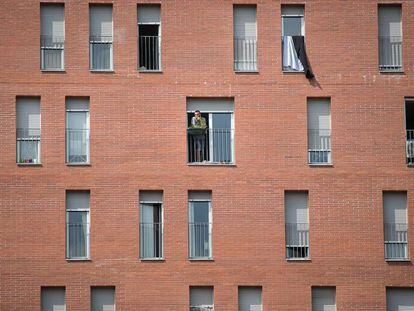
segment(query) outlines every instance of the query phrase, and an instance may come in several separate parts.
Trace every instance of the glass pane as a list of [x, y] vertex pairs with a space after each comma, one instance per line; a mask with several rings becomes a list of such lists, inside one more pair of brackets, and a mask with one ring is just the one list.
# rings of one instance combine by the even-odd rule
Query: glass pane
[[161, 208], [161, 204], [141, 204], [140, 229], [140, 250], [141, 258], [158, 258], [162, 257], [162, 231]]
[[40, 141], [36, 140], [18, 140], [17, 145], [18, 143], [18, 162], [21, 163], [40, 163], [39, 154], [39, 147]]
[[111, 68], [111, 62], [110, 57], [111, 59], [111, 53], [112, 43], [98, 43], [94, 42], [96, 43], [91, 43], [92, 57], [92, 69], [97, 70], [110, 70]]
[[87, 245], [88, 233], [87, 212], [69, 212], [68, 215], [67, 231], [68, 241], [68, 258], [76, 258], [80, 257], [84, 258], [87, 257]]
[[67, 132], [67, 142], [68, 162], [71, 163], [88, 162], [88, 154], [89, 134], [87, 118], [88, 118], [88, 112], [67, 112], [68, 119]]
[[300, 36], [302, 35], [301, 26], [302, 21], [302, 17], [284, 17], [282, 18], [283, 26], [283, 36]]
[[232, 147], [231, 118], [232, 114], [228, 113], [213, 113], [213, 127], [210, 131], [210, 136], [212, 146], [213, 156], [213, 162], [223, 162], [227, 163], [232, 162]]
[[190, 219], [189, 230], [190, 238], [189, 236], [190, 248], [190, 258], [203, 257], [210, 257], [210, 230], [209, 207], [209, 202], [191, 202], [190, 207]]
[[63, 68], [62, 60], [63, 50], [59, 49], [45, 49], [43, 50], [44, 56], [44, 60], [43, 69], [63, 69]]

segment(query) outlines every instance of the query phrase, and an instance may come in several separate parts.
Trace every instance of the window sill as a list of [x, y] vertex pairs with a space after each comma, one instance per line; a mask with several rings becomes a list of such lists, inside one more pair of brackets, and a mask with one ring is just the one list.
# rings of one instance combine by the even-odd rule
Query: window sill
[[138, 69], [138, 72], [141, 73], [149, 73], [162, 74], [163, 72], [163, 70], [142, 70]]
[[287, 75], [294, 74], [301, 74], [301, 75], [305, 73], [304, 71], [290, 71], [282, 70], [283, 75], [284, 74], [289, 74]]
[[66, 261], [69, 262], [90, 262], [93, 261], [89, 258], [66, 258]]
[[115, 71], [113, 70], [98, 70], [90, 69], [90, 72], [93, 73], [109, 73], [107, 74], [115, 73]]
[[412, 168], [414, 168], [414, 163], [409, 163], [411, 164], [407, 164], [407, 167]]
[[187, 259], [191, 262], [201, 262], [203, 261], [212, 262], [215, 260], [212, 257], [210, 258], [189, 258]]
[[333, 167], [333, 164], [331, 163], [308, 163], [309, 167]]
[[237, 74], [259, 74], [259, 70], [244, 70], [246, 71], [238, 70], [234, 70], [234, 73]]
[[91, 166], [91, 163], [66, 163], [67, 166]]
[[236, 167], [236, 164], [234, 163], [224, 164], [226, 163], [221, 163], [203, 162], [196, 162], [192, 163], [187, 163], [188, 166], [213, 166], [228, 167]]
[[411, 260], [409, 258], [405, 259], [400, 258], [402, 259], [395, 258], [397, 259], [385, 259], [386, 262], [391, 262], [389, 263], [396, 262], [411, 262]]
[[402, 70], [379, 70], [380, 75], [381, 74], [385, 74], [388, 75], [390, 74], [403, 75], [406, 73]]
[[40, 166], [38, 167], [42, 166], [42, 163], [16, 163], [18, 167], [19, 166], [23, 166], [21, 167], [28, 166]]
[[44, 73], [66, 73], [66, 70], [64, 69], [41, 69], [41, 72]]
[[310, 257], [308, 258], [286, 258], [286, 261], [289, 262], [311, 262], [311, 258]]
[[142, 262], [165, 262], [165, 258], [140, 258], [138, 259]]

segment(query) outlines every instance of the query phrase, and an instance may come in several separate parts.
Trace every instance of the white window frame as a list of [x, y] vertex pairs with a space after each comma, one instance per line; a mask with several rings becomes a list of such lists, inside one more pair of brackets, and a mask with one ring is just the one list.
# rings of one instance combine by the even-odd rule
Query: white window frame
[[[66, 259], [69, 260], [89, 260], [90, 258], [90, 208], [86, 209], [70, 209], [66, 208]], [[87, 218], [86, 216], [87, 221], [87, 225], [86, 244], [86, 257], [69, 257], [70, 252], [69, 251], [69, 246], [70, 248], [69, 241], [69, 225], [68, 227], [69, 221], [69, 213], [71, 213], [72, 212], [86, 212], [87, 214]]]
[[[138, 61], [137, 67], [139, 72], [161, 72], [162, 70], [162, 51], [161, 46], [162, 48], [161, 39], [162, 41], [161, 24], [161, 19], [160, 22], [137, 22], [138, 45], [137, 47]], [[145, 69], [147, 70], [141, 70], [139, 66], [139, 60], [140, 56], [139, 49], [139, 42], [140, 38], [139, 31], [139, 26], [141, 25], [158, 25], [158, 35], [159, 39], [158, 40], [158, 46], [159, 56], [158, 54], [159, 69], [155, 70], [151, 70]]]
[[[82, 164], [90, 164], [90, 109], [68, 109], [66, 108], [66, 145], [65, 143], [66, 149], [66, 163], [69, 164], [75, 164], [73, 165]], [[69, 153], [68, 142], [69, 144], [68, 136], [69, 114], [72, 112], [82, 112], [86, 113], [87, 133], [86, 139], [87, 141], [87, 145], [86, 149], [87, 153], [87, 161], [85, 162], [70, 162], [69, 159]]]
[[139, 244], [140, 242], [139, 249], [139, 258], [142, 260], [163, 260], [164, 258], [164, 209], [163, 202], [161, 201], [156, 201], [140, 200], [139, 205], [139, 227], [141, 226], [142, 222], [142, 205], [145, 204], [151, 205], [154, 204], [159, 204], [161, 205], [160, 209], [161, 209], [161, 248], [160, 247], [161, 256], [159, 257], [143, 257], [141, 253], [141, 236], [139, 236]]
[[208, 202], [209, 210], [209, 256], [205, 257], [191, 257], [190, 231], [188, 235], [189, 248], [188, 246], [189, 259], [192, 260], [212, 260], [213, 258], [213, 229], [212, 231], [213, 223], [213, 218], [212, 209], [211, 198], [209, 199], [189, 199], [188, 220], [189, 225], [190, 223], [190, 209], [194, 207], [193, 202]]

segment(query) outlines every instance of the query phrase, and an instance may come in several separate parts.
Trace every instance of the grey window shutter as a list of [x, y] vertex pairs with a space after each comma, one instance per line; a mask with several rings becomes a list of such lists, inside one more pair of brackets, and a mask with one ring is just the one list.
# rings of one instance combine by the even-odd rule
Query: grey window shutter
[[188, 196], [189, 200], [204, 201], [210, 201], [211, 199], [211, 192], [209, 191], [189, 191]]
[[285, 192], [285, 219], [286, 223], [308, 223], [308, 194], [305, 192]]
[[383, 5], [379, 6], [378, 15], [378, 20], [379, 36], [395, 36], [399, 37], [402, 36], [401, 10], [401, 6], [397, 5]]
[[407, 192], [384, 192], [383, 198], [384, 216], [384, 223], [391, 223], [402, 224], [407, 223]]
[[260, 287], [249, 287], [241, 286], [238, 290], [238, 303], [239, 311], [262, 311], [262, 288]]
[[22, 97], [18, 97], [16, 104], [16, 115], [17, 121], [16, 119], [17, 128], [22, 129], [40, 129], [41, 120], [40, 115], [40, 99], [38, 98]]
[[387, 311], [414, 311], [414, 288], [387, 288], [386, 293], [387, 307]]
[[115, 311], [115, 288], [113, 287], [92, 287], [91, 292], [91, 311]]
[[213, 306], [214, 304], [213, 294], [214, 290], [213, 287], [203, 286], [196, 286], [194, 287], [190, 287], [190, 306], [196, 307], [207, 306]]
[[138, 18], [138, 23], [147, 24], [156, 24], [160, 23], [160, 6], [158, 5], [138, 5], [138, 14], [137, 12]]
[[90, 36], [97, 37], [112, 37], [113, 31], [112, 9], [112, 5], [90, 5]]
[[77, 110], [88, 111], [89, 109], [89, 98], [73, 98], [70, 97], [66, 98], [66, 110]]
[[41, 36], [50, 36], [53, 38], [64, 38], [65, 34], [64, 11], [64, 4], [51, 4], [41, 4]]
[[282, 5], [281, 12], [282, 15], [289, 16], [303, 16], [304, 14], [304, 6], [302, 5]]
[[89, 209], [90, 192], [88, 191], [67, 191], [66, 194], [66, 208], [74, 210], [79, 209]]
[[161, 203], [163, 202], [163, 192], [161, 191], [140, 191], [139, 194], [139, 198], [140, 202]]
[[234, 6], [234, 37], [256, 37], [257, 35], [256, 10], [256, 6]]
[[336, 311], [336, 289], [333, 287], [316, 287], [312, 288], [312, 311]]
[[196, 110], [200, 110], [203, 113], [211, 112], [224, 113], [229, 113], [233, 112], [234, 108], [233, 100], [229, 98], [229, 99], [224, 98], [222, 99], [207, 99], [189, 98], [187, 101], [187, 111], [192, 113]]
[[45, 287], [41, 289], [41, 311], [65, 311], [66, 309], [65, 298], [65, 288], [61, 287]]
[[330, 99], [308, 99], [308, 129], [330, 129], [331, 127]]

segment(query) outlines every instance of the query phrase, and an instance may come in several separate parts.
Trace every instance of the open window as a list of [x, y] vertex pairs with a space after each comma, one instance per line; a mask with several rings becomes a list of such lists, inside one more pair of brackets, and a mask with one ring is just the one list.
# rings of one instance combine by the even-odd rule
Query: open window
[[406, 133], [406, 154], [407, 164], [410, 165], [414, 165], [414, 99], [407, 99], [405, 103]]
[[160, 9], [160, 5], [138, 5], [138, 49], [139, 71], [161, 71], [161, 32]]

